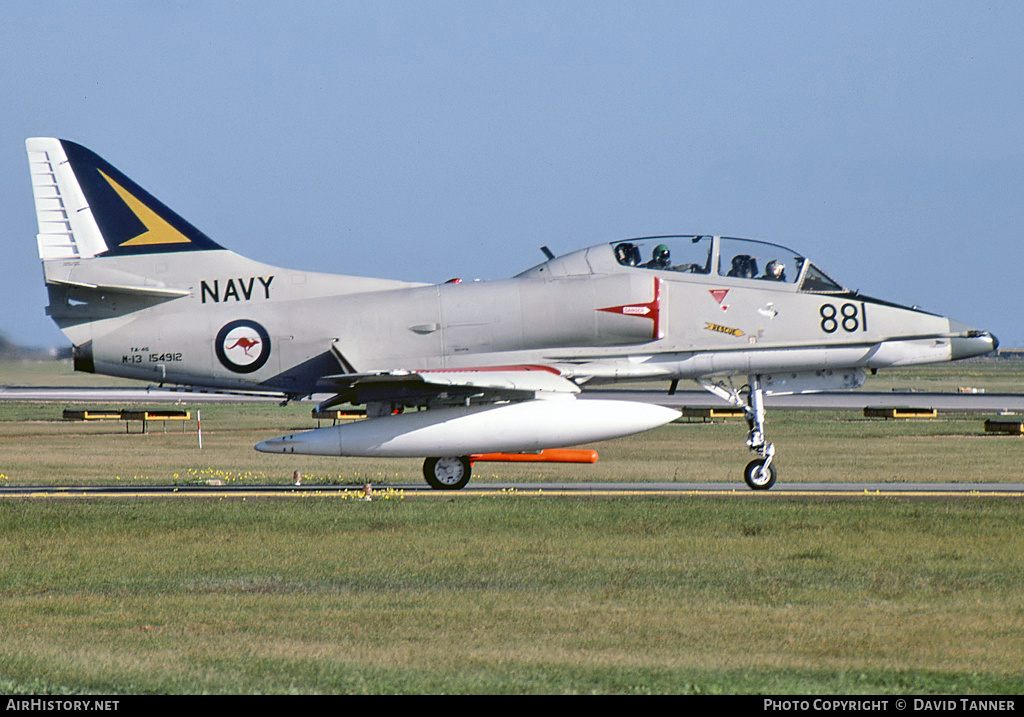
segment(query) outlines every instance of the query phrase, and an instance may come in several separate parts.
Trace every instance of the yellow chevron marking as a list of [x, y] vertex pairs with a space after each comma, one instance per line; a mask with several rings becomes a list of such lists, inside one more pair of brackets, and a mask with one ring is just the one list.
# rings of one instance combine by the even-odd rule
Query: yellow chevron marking
[[120, 244], [120, 246], [134, 246], [191, 243], [191, 241], [123, 187], [102, 171], [98, 170], [130, 209], [146, 227], [146, 231]]

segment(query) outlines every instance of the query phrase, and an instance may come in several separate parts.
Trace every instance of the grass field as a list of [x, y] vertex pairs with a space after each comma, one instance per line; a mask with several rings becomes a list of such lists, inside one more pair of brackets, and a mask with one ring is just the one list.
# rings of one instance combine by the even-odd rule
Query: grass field
[[[521, 491], [482, 497], [379, 490], [371, 503], [354, 495], [222, 499], [0, 500], [0, 693], [510, 693], [1021, 694], [1024, 690], [1024, 539], [1020, 499], [915, 500], [895, 498], [793, 499], [747, 492], [736, 498], [540, 497], [528, 488], [533, 480], [716, 480], [735, 483], [747, 458], [744, 423], [676, 424], [633, 438], [599, 444], [601, 459], [595, 466], [477, 465], [474, 481], [515, 481]], [[199, 449], [194, 426], [125, 435], [123, 423], [63, 423], [60, 404], [1, 404], [0, 409], [0, 484], [284, 483], [299, 469], [309, 481], [393, 486], [421, 481], [419, 462], [270, 456], [251, 450], [258, 439], [313, 425], [308, 406], [203, 406], [204, 449]], [[947, 415], [931, 421], [871, 421], [853, 414], [774, 411], [768, 424], [780, 451], [781, 480], [1022, 480], [1024, 439], [983, 434], [983, 415]], [[1000, 368], [999, 375], [937, 377], [944, 385], [1007, 384], [1015, 379]]]
[[[173, 423], [164, 434], [159, 425], [142, 435], [140, 423], [133, 424], [131, 434], [120, 421], [89, 423], [62, 422], [60, 404], [0, 404], [0, 485], [195, 484], [211, 480], [255, 484], [290, 482], [294, 471], [299, 470], [307, 483], [402, 485], [422, 482], [421, 459], [333, 458], [259, 454], [252, 448], [258, 440], [318, 425], [310, 417], [309, 406], [243, 405], [189, 406], [193, 416], [185, 428]], [[769, 434], [777, 447], [780, 482], [824, 481], [1001, 482], [1024, 478], [1024, 440], [984, 433], [984, 415], [942, 414], [937, 420], [889, 421], [866, 419], [855, 413], [773, 411], [769, 417]], [[590, 481], [717, 481], [736, 485], [750, 454], [743, 444], [747, 425], [740, 419], [725, 422], [672, 424], [641, 435], [595, 444], [601, 459], [594, 465], [476, 463], [473, 482]], [[202, 411], [203, 447], [199, 448], [195, 417]]]
[[1019, 503], [993, 500], [911, 502], [889, 499], [822, 501], [695, 499], [574, 499], [516, 496], [447, 498], [394, 496], [369, 503], [343, 499], [0, 502], [0, 586], [0, 687], [2, 691], [381, 693], [1003, 693], [1019, 694], [1024, 687], [1024, 550]]

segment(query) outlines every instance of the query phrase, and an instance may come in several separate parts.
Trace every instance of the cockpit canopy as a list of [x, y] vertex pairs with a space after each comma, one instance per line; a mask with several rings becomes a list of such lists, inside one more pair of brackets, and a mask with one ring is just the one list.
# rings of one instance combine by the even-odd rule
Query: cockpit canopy
[[800, 291], [823, 293], [846, 292], [844, 288], [807, 260], [786, 247], [762, 241], [704, 235], [644, 237], [611, 243], [618, 264], [640, 268], [700, 275], [727, 277], [792, 284], [798, 287]]

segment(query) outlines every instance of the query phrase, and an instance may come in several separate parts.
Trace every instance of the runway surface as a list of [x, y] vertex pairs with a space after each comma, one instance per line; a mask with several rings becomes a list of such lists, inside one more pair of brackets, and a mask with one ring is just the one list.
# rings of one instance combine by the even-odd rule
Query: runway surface
[[[1024, 412], [1024, 394], [971, 394], [904, 392], [872, 392], [856, 390], [766, 397], [767, 408], [778, 410], [844, 410], [859, 411], [866, 407], [896, 407], [925, 408], [957, 412]], [[129, 403], [148, 402], [171, 403], [221, 403], [246, 402], [280, 403], [282, 396], [254, 393], [250, 394], [155, 387], [131, 388], [97, 387], [93, 388], [51, 386], [0, 386], [0, 401], [62, 401], [88, 403]], [[580, 396], [584, 399], [613, 399], [651, 403], [672, 407], [723, 407], [728, 403], [703, 390], [683, 390], [670, 395], [665, 390], [587, 389]], [[330, 397], [325, 394], [311, 398], [310, 403]]]
[[[954, 412], [1024, 412], [1024, 394], [973, 394], [913, 392], [874, 392], [855, 390], [846, 391], [770, 396], [765, 397], [765, 405], [772, 410], [839, 410], [861, 411], [866, 407], [899, 407], [932, 409]], [[617, 389], [587, 389], [582, 397], [648, 402], [670, 407], [719, 407], [730, 405], [705, 391], [678, 391], [671, 395], [664, 391]]]
[[[1024, 498], [1024, 483], [808, 483], [776, 484], [770, 491], [753, 491], [740, 483], [489, 483], [469, 486], [460, 491], [432, 490], [425, 484], [379, 485], [372, 487], [379, 498], [384, 492], [401, 493], [402, 497], [419, 498], [456, 498], [490, 496], [554, 497], [559, 496], [590, 497], [671, 496], [675, 497], [726, 496], [751, 498], [814, 497], [996, 498]], [[357, 486], [317, 485], [302, 486], [284, 485], [242, 486], [183, 485], [179, 486], [78, 486], [52, 487], [12, 486], [0, 487], [0, 499], [191, 498], [253, 498], [350, 497], [363, 491]]]

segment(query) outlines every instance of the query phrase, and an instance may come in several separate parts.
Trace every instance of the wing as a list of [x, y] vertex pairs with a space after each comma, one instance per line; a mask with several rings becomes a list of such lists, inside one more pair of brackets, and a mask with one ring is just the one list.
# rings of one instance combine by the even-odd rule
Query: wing
[[335, 396], [319, 404], [318, 410], [345, 403], [382, 406], [387, 412], [406, 407], [429, 407], [494, 403], [502, 401], [523, 401], [537, 397], [538, 393], [551, 394], [578, 394], [581, 388], [561, 375], [557, 369], [541, 365], [508, 366], [408, 371], [395, 371], [361, 374], [345, 374], [323, 377], [317, 382], [320, 389], [336, 392]]

